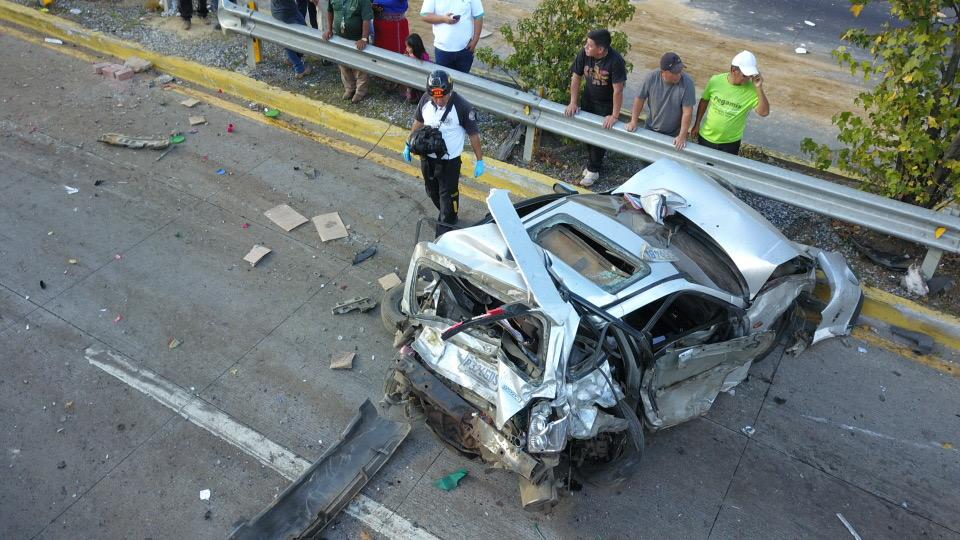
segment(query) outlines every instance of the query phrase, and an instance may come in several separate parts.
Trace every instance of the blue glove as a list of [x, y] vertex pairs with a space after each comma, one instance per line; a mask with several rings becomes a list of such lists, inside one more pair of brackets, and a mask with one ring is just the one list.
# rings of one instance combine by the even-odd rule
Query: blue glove
[[412, 161], [412, 157], [409, 143], [405, 143], [405, 146], [402, 154], [404, 159], [407, 163], [411, 163]]
[[483, 175], [485, 171], [485, 164], [483, 159], [476, 161], [474, 173], [474, 177], [477, 178]]

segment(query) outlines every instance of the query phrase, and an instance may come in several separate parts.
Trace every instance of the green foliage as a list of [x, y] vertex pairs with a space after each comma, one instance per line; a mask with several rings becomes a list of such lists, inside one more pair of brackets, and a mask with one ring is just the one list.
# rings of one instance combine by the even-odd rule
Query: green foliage
[[[809, 139], [802, 141], [801, 150], [812, 157], [824, 169], [833, 162], [843, 171], [857, 175], [864, 179], [867, 188], [891, 197], [929, 207], [951, 198], [960, 183], [960, 80], [957, 73], [960, 60], [960, 42], [957, 0], [891, 0], [890, 13], [901, 20], [894, 26], [886, 25], [875, 35], [862, 29], [850, 29], [842, 37], [845, 41], [870, 53], [874, 60], [857, 60], [846, 47], [839, 47], [833, 54], [840, 64], [848, 66], [853, 75], [860, 73], [865, 80], [878, 79], [872, 89], [860, 93], [853, 103], [862, 108], [862, 115], [846, 111], [833, 116], [833, 124], [839, 128], [838, 140], [845, 146], [836, 152]], [[865, 5], [876, 0], [850, 0], [852, 13], [857, 17]]]
[[[570, 68], [575, 57], [584, 45], [587, 33], [591, 30], [599, 28], [612, 28], [631, 19], [636, 8], [627, 0], [543, 0], [530, 17], [518, 21], [515, 29], [507, 25], [499, 28], [506, 41], [516, 52], [502, 59], [488, 47], [477, 49], [477, 58], [495, 68], [501, 68], [509, 73], [518, 75], [517, 81], [524, 90], [544, 88], [544, 96], [553, 101], [565, 103], [569, 100]], [[625, 55], [630, 47], [626, 34], [618, 31], [612, 31], [612, 48]], [[633, 66], [627, 63], [628, 72]]]

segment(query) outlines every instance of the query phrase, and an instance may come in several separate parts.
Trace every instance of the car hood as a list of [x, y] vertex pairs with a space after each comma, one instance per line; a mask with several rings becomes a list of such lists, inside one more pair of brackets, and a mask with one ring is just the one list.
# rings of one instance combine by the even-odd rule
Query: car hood
[[619, 194], [626, 193], [640, 195], [651, 190], [666, 189], [683, 197], [688, 205], [673, 209], [697, 225], [723, 249], [737, 267], [747, 283], [751, 300], [757, 294], [777, 267], [801, 254], [785, 236], [757, 212], [711, 178], [668, 159], [661, 159], [637, 173], [612, 193]]

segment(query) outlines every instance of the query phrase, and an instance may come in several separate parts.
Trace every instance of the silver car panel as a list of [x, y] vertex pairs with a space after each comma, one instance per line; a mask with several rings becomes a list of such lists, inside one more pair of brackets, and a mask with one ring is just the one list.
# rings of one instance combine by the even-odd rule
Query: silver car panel
[[758, 213], [712, 179], [668, 159], [661, 159], [637, 173], [612, 193], [619, 194], [626, 193], [641, 194], [652, 189], [666, 187], [683, 198], [688, 204], [684, 207], [677, 207], [675, 211], [695, 223], [713, 239], [736, 264], [747, 284], [752, 298], [758, 293], [776, 268], [800, 254], [777, 229]]
[[831, 291], [831, 295], [827, 305], [821, 312], [822, 320], [815, 332], [811, 344], [833, 337], [847, 335], [859, 310], [863, 293], [858, 280], [849, 267], [840, 253], [832, 252], [826, 252], [812, 247], [807, 250], [815, 253], [820, 267], [827, 279]]

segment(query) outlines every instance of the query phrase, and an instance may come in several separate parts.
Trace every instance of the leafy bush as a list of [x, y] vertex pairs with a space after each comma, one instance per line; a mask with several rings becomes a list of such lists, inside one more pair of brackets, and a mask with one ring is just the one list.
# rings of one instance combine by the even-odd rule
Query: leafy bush
[[[491, 48], [485, 47], [477, 50], [477, 58], [494, 68], [501, 68], [513, 76], [524, 90], [543, 88], [545, 98], [562, 103], [569, 102], [570, 67], [575, 57], [584, 45], [587, 33], [591, 30], [599, 28], [612, 28], [631, 19], [636, 9], [628, 0], [543, 0], [530, 17], [518, 21], [515, 30], [507, 24], [499, 29], [507, 42], [516, 51], [504, 59], [496, 55]], [[612, 31], [612, 48], [625, 55], [630, 47], [626, 34], [619, 31]], [[627, 70], [632, 69], [632, 65], [628, 63]]]
[[[839, 129], [838, 140], [846, 146], [837, 152], [808, 138], [803, 141], [801, 150], [815, 159], [819, 167], [824, 168], [835, 162], [841, 170], [862, 177], [865, 187], [890, 197], [929, 207], [951, 198], [960, 183], [960, 80], [957, 67], [960, 62], [959, 3], [955, 0], [891, 0], [889, 11], [900, 20], [896, 25], [885, 24], [875, 35], [863, 29], [850, 29], [841, 37], [847, 42], [870, 52], [874, 60], [857, 61], [846, 47], [839, 47], [833, 54], [840, 64], [848, 66], [853, 74], [860, 72], [866, 81], [878, 76], [878, 82], [872, 89], [860, 93], [854, 103], [862, 108], [863, 115], [847, 111], [834, 115], [833, 122]], [[856, 17], [867, 4], [877, 0], [851, 0], [851, 10]]]

